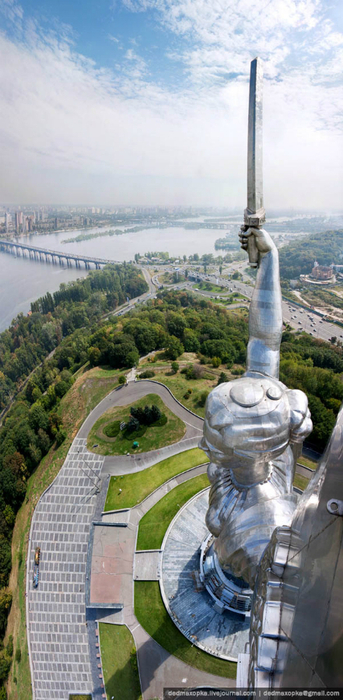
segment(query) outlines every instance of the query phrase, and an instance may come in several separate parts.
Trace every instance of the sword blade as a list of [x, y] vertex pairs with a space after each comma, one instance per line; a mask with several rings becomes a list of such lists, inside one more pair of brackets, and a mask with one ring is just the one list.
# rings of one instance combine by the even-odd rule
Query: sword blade
[[263, 137], [262, 129], [263, 127], [263, 70], [261, 58], [256, 58], [251, 62], [250, 81], [249, 106], [248, 139], [248, 176], [247, 189], [248, 193], [247, 202], [247, 209], [253, 214], [263, 207], [263, 184], [262, 159]]
[[[261, 228], [265, 220], [265, 211], [263, 205], [263, 201], [262, 142], [263, 136], [262, 131], [263, 127], [262, 110], [263, 88], [263, 71], [261, 58], [256, 58], [251, 62], [250, 79], [249, 102], [248, 137], [247, 187], [247, 207], [244, 213], [244, 223], [243, 230], [247, 231], [250, 228]], [[259, 256], [254, 237], [250, 236], [248, 239], [248, 246], [249, 264], [253, 267], [258, 267]]]

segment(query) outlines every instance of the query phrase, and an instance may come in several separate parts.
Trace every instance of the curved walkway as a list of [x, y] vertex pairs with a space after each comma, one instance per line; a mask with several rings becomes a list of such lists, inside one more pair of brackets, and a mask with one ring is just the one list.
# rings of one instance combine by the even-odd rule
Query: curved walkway
[[89, 431], [105, 411], [116, 406], [126, 406], [150, 393], [157, 394], [171, 411], [186, 424], [186, 432], [181, 441], [159, 449], [144, 453], [134, 453], [130, 456], [124, 455], [117, 455], [105, 456], [102, 471], [102, 475], [106, 474], [117, 475], [135, 472], [148, 468], [157, 462], [188, 449], [197, 446], [203, 430], [203, 419], [193, 414], [177, 402], [167, 388], [159, 383], [141, 379], [139, 382], [130, 382], [119, 389], [114, 390], [97, 405], [90, 414], [79, 431], [78, 436], [86, 441]]

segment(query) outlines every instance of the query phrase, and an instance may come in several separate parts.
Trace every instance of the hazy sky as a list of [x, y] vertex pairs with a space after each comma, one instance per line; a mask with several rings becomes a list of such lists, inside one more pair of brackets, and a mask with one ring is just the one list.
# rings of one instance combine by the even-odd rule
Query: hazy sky
[[1, 151], [0, 202], [28, 202], [176, 204], [246, 206], [246, 146], [249, 61], [258, 54], [264, 61], [264, 174], [266, 207], [343, 208], [343, 0], [25, 0], [20, 4], [13, 0], [0, 0], [0, 147]]

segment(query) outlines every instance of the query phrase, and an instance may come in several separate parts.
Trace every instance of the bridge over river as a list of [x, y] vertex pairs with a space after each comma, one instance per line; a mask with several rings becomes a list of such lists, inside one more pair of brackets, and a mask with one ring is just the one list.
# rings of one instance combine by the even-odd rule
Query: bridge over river
[[41, 248], [25, 243], [21, 243], [0, 239], [0, 251], [6, 252], [16, 256], [28, 257], [30, 259], [43, 262], [62, 265], [67, 264], [68, 268], [72, 266], [74, 261], [76, 268], [80, 268], [82, 262], [86, 269], [90, 269], [93, 264], [96, 269], [100, 269], [102, 265], [111, 264], [116, 264], [118, 261], [93, 257], [89, 256], [57, 251]]

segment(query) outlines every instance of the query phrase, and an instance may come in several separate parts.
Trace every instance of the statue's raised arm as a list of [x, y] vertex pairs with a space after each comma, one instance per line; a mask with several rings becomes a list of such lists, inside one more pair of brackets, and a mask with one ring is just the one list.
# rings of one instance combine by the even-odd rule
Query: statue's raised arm
[[282, 301], [279, 274], [278, 252], [271, 237], [262, 227], [265, 220], [262, 180], [262, 67], [259, 58], [251, 63], [248, 142], [248, 198], [240, 238], [242, 247], [248, 252], [250, 265], [258, 268], [249, 314], [249, 340], [247, 350], [247, 367], [244, 375], [215, 387], [207, 399], [202, 447], [210, 459], [208, 475], [211, 486], [206, 523], [214, 538], [204, 559], [205, 580], [213, 575], [223, 581], [226, 599], [233, 595], [235, 583], [228, 583], [232, 576], [253, 586], [260, 559], [275, 528], [290, 523], [297, 499], [292, 487], [296, 462], [304, 439], [312, 429], [306, 394], [300, 391], [288, 389], [279, 379], [280, 349], [282, 330]]
[[249, 321], [249, 341], [247, 351], [247, 372], [259, 372], [272, 377], [278, 378], [279, 374], [280, 348], [282, 329], [282, 300], [280, 286], [278, 252], [270, 235], [263, 229], [250, 228], [240, 234], [242, 248], [248, 250], [248, 237], [253, 235], [259, 255], [259, 261], [256, 282], [250, 306]]

